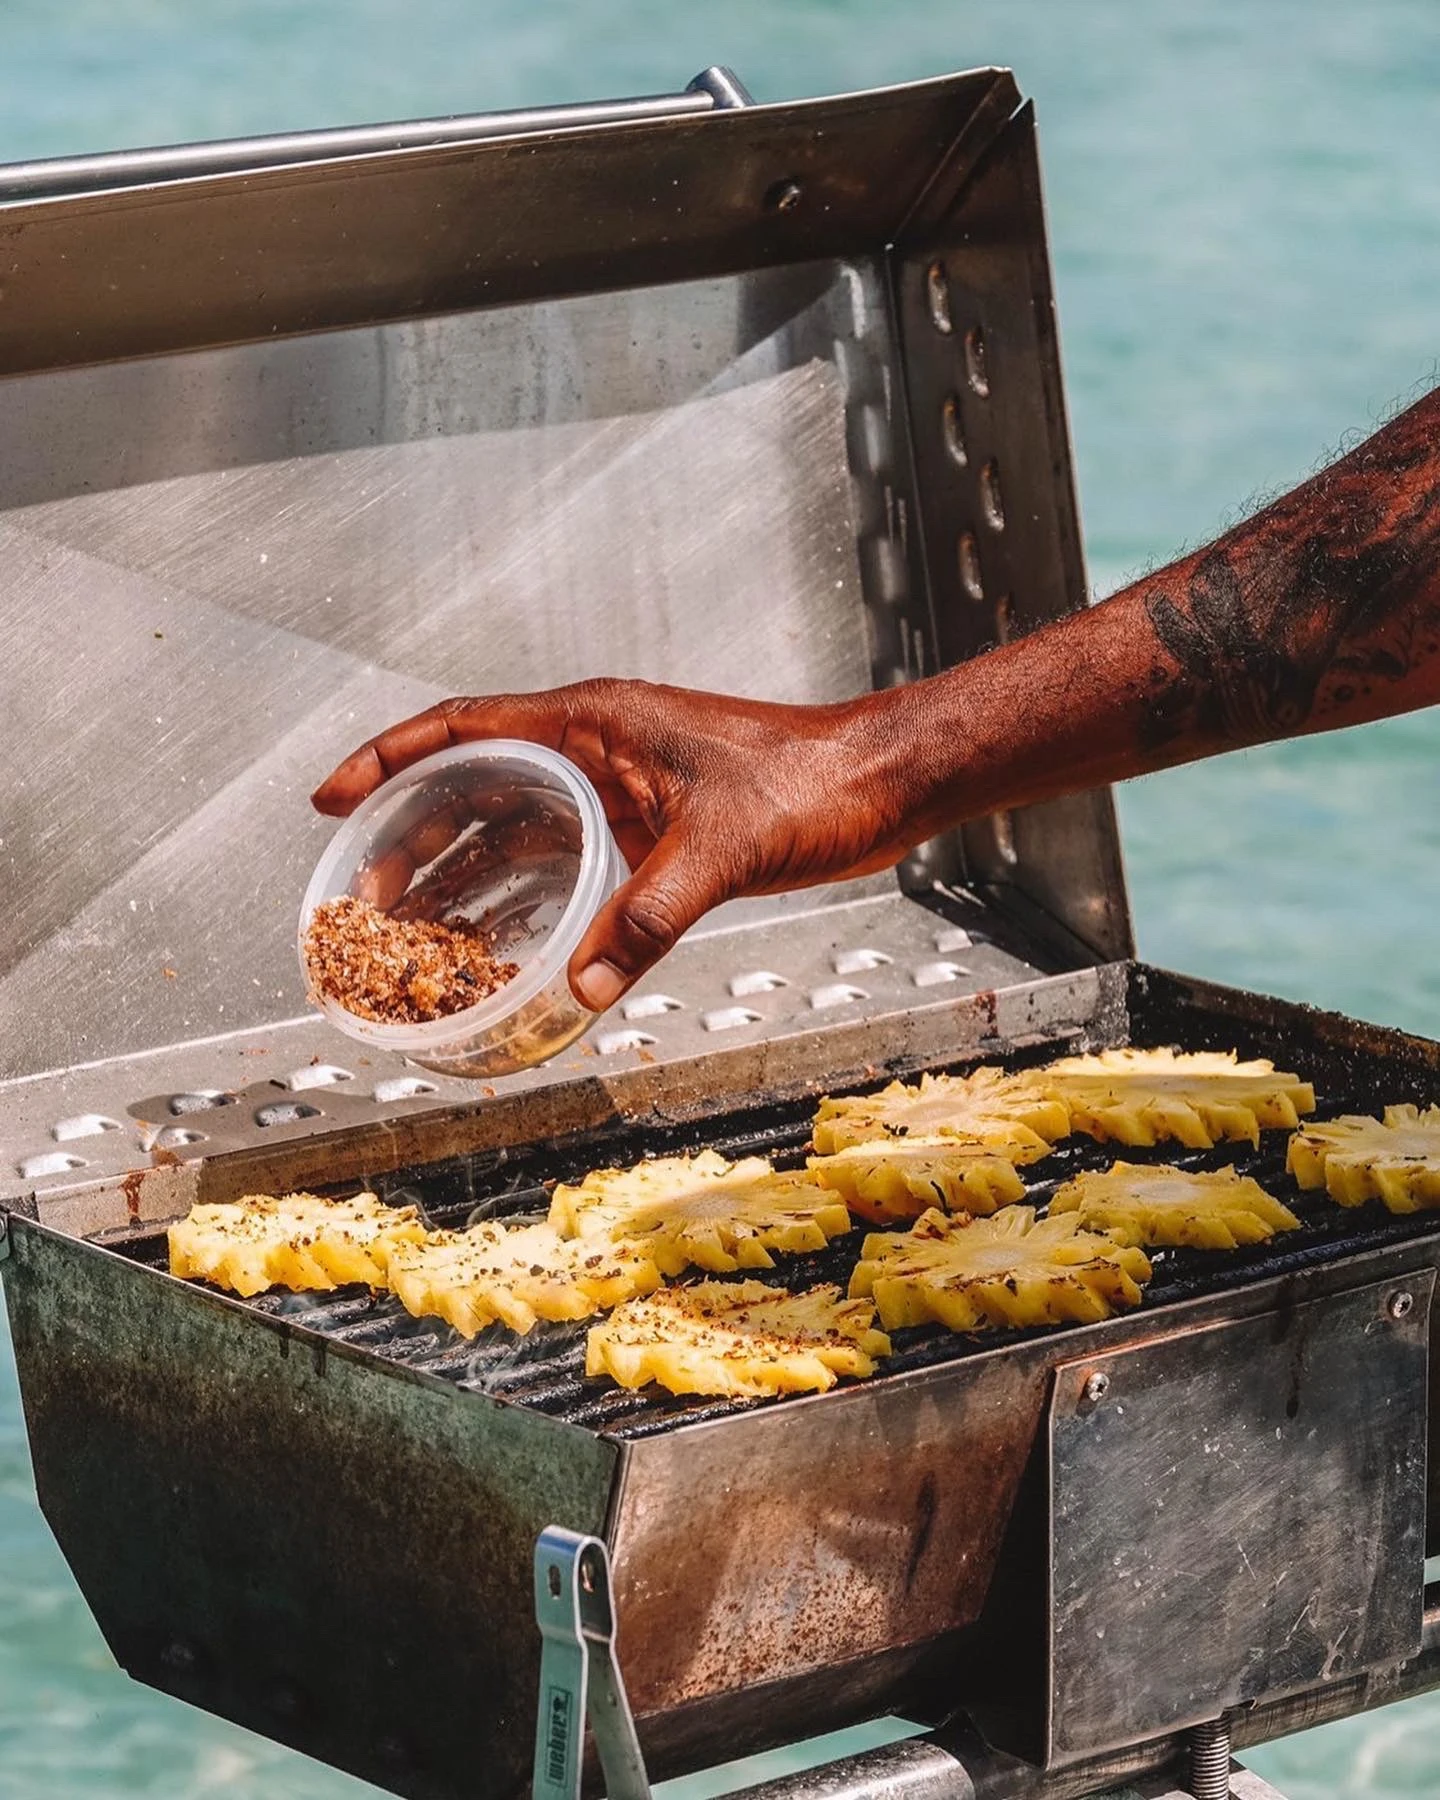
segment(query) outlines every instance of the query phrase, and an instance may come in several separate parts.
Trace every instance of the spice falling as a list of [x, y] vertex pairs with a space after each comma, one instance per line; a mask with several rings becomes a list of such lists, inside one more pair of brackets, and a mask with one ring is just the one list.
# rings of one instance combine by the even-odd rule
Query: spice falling
[[483, 929], [459, 918], [447, 922], [399, 919], [354, 896], [341, 896], [321, 903], [312, 914], [305, 933], [305, 959], [312, 999], [332, 1001], [354, 1016], [384, 1024], [425, 1024], [465, 1010], [497, 991], [518, 972], [515, 964], [496, 960]]

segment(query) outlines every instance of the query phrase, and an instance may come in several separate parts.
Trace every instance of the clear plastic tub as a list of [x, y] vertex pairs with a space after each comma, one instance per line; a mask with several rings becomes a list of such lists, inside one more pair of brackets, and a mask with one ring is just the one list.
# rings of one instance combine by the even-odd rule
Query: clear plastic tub
[[483, 1077], [513, 1072], [545, 1061], [579, 1038], [596, 1017], [572, 997], [565, 965], [597, 910], [624, 878], [624, 866], [593, 785], [567, 758], [538, 745], [513, 740], [490, 740], [449, 748], [415, 764], [380, 787], [341, 826], [315, 869], [302, 903], [299, 927], [300, 961], [308, 976], [303, 940], [313, 911], [323, 901], [351, 894], [390, 911], [402, 903], [415, 915], [483, 923], [497, 958], [517, 964], [516, 975], [477, 1005], [432, 1022], [382, 1024], [352, 1014], [328, 997], [316, 997], [321, 1010], [340, 1030], [365, 1043], [399, 1053], [423, 1067], [452, 1076]]

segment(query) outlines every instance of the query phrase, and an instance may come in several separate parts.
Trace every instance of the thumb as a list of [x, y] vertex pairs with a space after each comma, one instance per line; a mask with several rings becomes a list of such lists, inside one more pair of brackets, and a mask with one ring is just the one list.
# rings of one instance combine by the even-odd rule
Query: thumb
[[680, 936], [706, 912], [732, 895], [732, 888], [712, 857], [704, 855], [677, 833], [662, 839], [633, 875], [598, 912], [569, 962], [569, 978], [572, 991], [583, 1006], [598, 1013], [607, 1010], [641, 977], [672, 949]]

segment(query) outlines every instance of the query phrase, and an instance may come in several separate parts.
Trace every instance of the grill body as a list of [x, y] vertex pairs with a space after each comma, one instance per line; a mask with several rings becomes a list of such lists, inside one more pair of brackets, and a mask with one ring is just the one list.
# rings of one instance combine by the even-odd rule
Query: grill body
[[[1097, 1326], [958, 1340], [920, 1332], [899, 1347], [894, 1373], [824, 1396], [756, 1406], [618, 1398], [577, 1375], [580, 1335], [557, 1330], [522, 1352], [448, 1348], [361, 1298], [244, 1304], [176, 1282], [160, 1271], [156, 1231], [123, 1225], [105, 1245], [15, 1217], [6, 1286], [42, 1505], [119, 1661], [136, 1676], [410, 1796], [484, 1793], [518, 1795], [527, 1780], [538, 1660], [529, 1588], [532, 1539], [549, 1522], [606, 1535], [614, 1561], [622, 1661], [652, 1769], [670, 1773], [889, 1707], [923, 1716], [967, 1706], [994, 1741], [1051, 1764], [1156, 1735], [1228, 1706], [1399, 1661], [1420, 1647], [1430, 1289], [1440, 1249], [1433, 1223], [1327, 1211], [1296, 1242], [1221, 1260], [1175, 1256], [1141, 1312]], [[1439, 1051], [1425, 1042], [1128, 965], [1111, 965], [1071, 996], [1072, 1031], [1048, 1045], [1159, 1041], [1271, 1054], [1314, 1073], [1324, 1108], [1432, 1093]], [[684, 1107], [570, 1139], [367, 1173], [385, 1192], [419, 1192], [440, 1217], [534, 1206], [533, 1178], [635, 1153], [636, 1142], [794, 1145], [809, 1102], [784, 1094], [715, 1116]], [[1112, 1368], [1118, 1413], [1088, 1419], [1078, 1383], [1094, 1367]], [[1191, 1596], [1187, 1629], [1156, 1638], [1177, 1594]], [[1147, 1561], [1116, 1574], [1144, 1518]], [[1231, 1601], [1250, 1571], [1261, 1587], [1241, 1614]], [[1276, 1449], [1235, 1457], [1248, 1431]], [[1384, 1310], [1396, 1291], [1412, 1296], [1400, 1320]], [[1227, 1455], [1210, 1465], [1205, 1445], [1220, 1433]], [[1147, 1428], [1123, 1428], [1126, 1396]]]

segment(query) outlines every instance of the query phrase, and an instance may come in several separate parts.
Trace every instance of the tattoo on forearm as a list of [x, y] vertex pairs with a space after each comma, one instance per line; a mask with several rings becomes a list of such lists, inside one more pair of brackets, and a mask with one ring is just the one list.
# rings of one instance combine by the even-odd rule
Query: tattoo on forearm
[[1158, 659], [1152, 674], [1147, 738], [1157, 744], [1193, 734], [1220, 743], [1251, 743], [1303, 729], [1326, 712], [1369, 696], [1376, 685], [1401, 681], [1440, 653], [1440, 392], [1414, 406], [1349, 455], [1204, 551], [1168, 586], [1156, 585], [1143, 597], [1146, 612], [1169, 667]]

